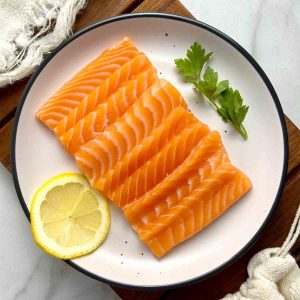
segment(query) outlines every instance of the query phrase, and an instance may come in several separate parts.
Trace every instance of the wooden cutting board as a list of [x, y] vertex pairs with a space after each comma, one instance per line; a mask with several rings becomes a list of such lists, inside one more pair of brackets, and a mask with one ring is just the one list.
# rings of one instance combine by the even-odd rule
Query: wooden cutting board
[[[114, 289], [122, 299], [134, 300], [175, 299], [193, 299], [202, 300], [219, 299], [226, 294], [237, 290], [242, 282], [246, 280], [247, 275], [246, 270], [247, 264], [250, 258], [257, 252], [265, 248], [280, 246], [286, 237], [298, 206], [300, 202], [300, 132], [292, 122], [286, 117], [289, 139], [289, 159], [288, 174], [283, 195], [274, 215], [261, 236], [254, 246], [244, 255], [229, 267], [211, 278], [196, 284], [174, 290], [164, 291], [165, 290], [151, 292], [133, 291], [117, 288]], [[75, 32], [91, 24], [106, 18], [125, 13], [136, 12], [160, 12], [177, 14], [192, 18], [193, 17], [178, 0], [173, 0], [89, 0], [86, 8], [77, 19], [75, 26]], [[11, 170], [9, 159], [10, 151], [10, 142], [13, 120], [17, 105], [22, 94], [28, 79], [14, 85], [0, 90], [0, 160], [8, 170]], [[300, 261], [300, 241], [298, 240], [292, 250], [292, 254]]]

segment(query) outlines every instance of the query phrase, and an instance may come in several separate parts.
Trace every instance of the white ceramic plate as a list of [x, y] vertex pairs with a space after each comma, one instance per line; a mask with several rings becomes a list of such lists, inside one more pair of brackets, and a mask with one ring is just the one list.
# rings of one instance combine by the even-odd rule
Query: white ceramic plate
[[[132, 14], [113, 18], [96, 24], [76, 34], [48, 56], [31, 79], [25, 91], [17, 112], [12, 147], [12, 160], [14, 180], [23, 209], [28, 217], [28, 204], [35, 190], [48, 179], [60, 173], [78, 171], [71, 156], [65, 153], [53, 134], [35, 119], [35, 112], [58, 87], [89, 61], [98, 55], [100, 51], [114, 44], [126, 36], [130, 36], [139, 48], [146, 53], [161, 74], [177, 87], [187, 101], [191, 109], [199, 119], [220, 132], [232, 162], [250, 177], [254, 187], [246, 196], [215, 222], [198, 234], [174, 249], [162, 259], [156, 259], [142, 242], [137, 237], [118, 209], [111, 205], [112, 221], [110, 232], [104, 244], [94, 253], [68, 262], [75, 268], [92, 277], [115, 285], [142, 288], [175, 287], [210, 276], [225, 267], [244, 252], [255, 240], [270, 217], [279, 199], [282, 190], [287, 164], [287, 136], [281, 106], [274, 90], [266, 75], [254, 60], [244, 49], [231, 39], [208, 25], [177, 16], [158, 14]], [[199, 41], [207, 50], [215, 52], [210, 64], [218, 71], [220, 79], [229, 79], [232, 86], [239, 90], [250, 109], [245, 122], [249, 137], [248, 141], [243, 140], [231, 127], [224, 123], [214, 110], [206, 103], [196, 102], [197, 97], [192, 90], [191, 86], [182, 82], [176, 70], [173, 59], [185, 56], [186, 51], [194, 41]]]

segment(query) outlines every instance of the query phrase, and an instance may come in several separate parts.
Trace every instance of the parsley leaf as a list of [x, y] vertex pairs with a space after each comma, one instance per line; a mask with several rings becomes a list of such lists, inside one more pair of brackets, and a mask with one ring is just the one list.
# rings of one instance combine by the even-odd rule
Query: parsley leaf
[[188, 49], [186, 54], [187, 58], [181, 59], [175, 59], [175, 63], [179, 71], [179, 72], [183, 77], [185, 81], [193, 83], [199, 81], [201, 72], [204, 65], [209, 59], [213, 52], [206, 54], [205, 50], [199, 43], [195, 42], [191, 47], [192, 48]]
[[248, 111], [249, 107], [243, 104], [243, 100], [238, 90], [233, 90], [229, 85], [229, 81], [225, 80], [218, 82], [218, 73], [208, 66], [205, 70], [202, 78], [202, 71], [204, 66], [212, 55], [211, 51], [208, 55], [203, 47], [199, 43], [195, 42], [186, 53], [187, 58], [174, 59], [176, 66], [179, 72], [185, 81], [193, 84], [195, 88], [207, 98], [222, 118], [224, 122], [230, 123], [246, 140], [248, 136], [243, 124], [244, 120]]

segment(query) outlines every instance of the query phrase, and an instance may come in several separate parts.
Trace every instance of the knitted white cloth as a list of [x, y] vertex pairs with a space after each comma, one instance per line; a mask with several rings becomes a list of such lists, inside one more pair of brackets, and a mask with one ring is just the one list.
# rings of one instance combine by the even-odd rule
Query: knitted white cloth
[[230, 294], [224, 297], [223, 300], [282, 300], [300, 300], [300, 270], [295, 260], [288, 252], [291, 248], [299, 236], [300, 230], [300, 205], [289, 234], [286, 240], [281, 248], [266, 249], [256, 254], [250, 261], [248, 267], [248, 280], [242, 284], [239, 291], [234, 294]]
[[34, 70], [42, 61], [45, 55], [60, 44], [71, 32], [77, 13], [84, 7], [86, 0], [0, 0], [0, 87], [6, 86], [31, 74]]

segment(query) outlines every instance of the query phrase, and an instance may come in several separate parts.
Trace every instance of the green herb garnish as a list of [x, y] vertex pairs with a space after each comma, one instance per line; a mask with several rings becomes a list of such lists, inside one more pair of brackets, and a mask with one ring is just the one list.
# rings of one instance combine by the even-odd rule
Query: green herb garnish
[[203, 94], [209, 101], [222, 118], [224, 122], [230, 123], [246, 140], [248, 136], [246, 130], [242, 124], [248, 111], [249, 107], [243, 104], [243, 100], [238, 90], [233, 90], [229, 85], [229, 80], [218, 81], [218, 73], [208, 66], [202, 77], [202, 71], [204, 66], [212, 55], [213, 53], [211, 52], [207, 54], [204, 48], [199, 43], [195, 42], [187, 51], [186, 55], [187, 57], [183, 59], [174, 59], [179, 72], [185, 81], [193, 84], [197, 91]]

